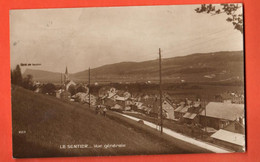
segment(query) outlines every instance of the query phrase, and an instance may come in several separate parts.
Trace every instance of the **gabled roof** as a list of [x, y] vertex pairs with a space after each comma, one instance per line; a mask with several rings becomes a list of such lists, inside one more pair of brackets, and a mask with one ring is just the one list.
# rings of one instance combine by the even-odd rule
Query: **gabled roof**
[[184, 114], [186, 115], [183, 115], [184, 118], [193, 119], [198, 115], [194, 113], [187, 112], [187, 113]]
[[[233, 121], [238, 117], [244, 116], [244, 104], [236, 104], [228, 103], [214, 102], [210, 102], [206, 107], [206, 116], [216, 118], [227, 120], [229, 120]], [[199, 114], [205, 116], [205, 110], [204, 110]]]
[[199, 107], [201, 105], [200, 101], [195, 101], [193, 105], [193, 107]]
[[177, 109], [173, 110], [176, 112], [180, 112], [184, 113], [188, 111], [189, 107], [190, 106], [184, 106], [183, 105], [179, 106]]
[[66, 85], [71, 84], [76, 85], [76, 84], [73, 80], [69, 80], [65, 82]]
[[236, 133], [244, 134], [245, 132], [245, 128], [244, 124], [240, 123], [240, 122], [236, 120], [234, 121], [233, 121], [224, 128], [223, 129], [227, 131], [230, 131]]
[[111, 98], [117, 94], [115, 93], [108, 93], [107, 98]]
[[234, 144], [241, 146], [245, 146], [245, 135], [237, 133], [235, 133], [221, 129], [212, 135], [210, 136], [213, 138], [223, 141]]
[[115, 100], [122, 101], [126, 101], [127, 99], [127, 98], [119, 96], [115, 98], [117, 99]]
[[174, 103], [173, 102], [171, 99], [172, 98], [167, 97], [164, 97], [164, 101], [168, 102], [172, 107], [175, 107], [177, 105]]
[[178, 107], [173, 111], [178, 112], [183, 108], [185, 107], [181, 105], [181, 106]]
[[186, 106], [184, 107], [179, 111], [183, 113], [184, 113], [188, 111], [189, 107], [190, 106]]

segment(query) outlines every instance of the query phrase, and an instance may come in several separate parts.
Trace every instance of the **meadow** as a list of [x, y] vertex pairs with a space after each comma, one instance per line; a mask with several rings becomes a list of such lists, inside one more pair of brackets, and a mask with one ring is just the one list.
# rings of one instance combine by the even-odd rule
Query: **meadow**
[[[16, 86], [12, 86], [12, 115], [13, 137], [13, 155], [15, 158], [38, 157], [80, 156], [94, 156], [117, 155], [161, 154], [184, 153], [206, 152], [207, 151], [197, 148], [190, 147], [171, 138], [165, 135], [161, 136], [159, 132], [151, 129], [139, 123], [125, 119], [112, 112], [108, 113], [107, 117], [95, 114], [94, 110], [86, 105], [64, 101], [48, 95], [34, 93], [34, 92]], [[68, 148], [71, 145], [88, 145], [88, 148]], [[118, 145], [122, 144], [126, 147], [111, 147], [105, 148], [104, 145], [111, 145], [115, 144]], [[94, 145], [102, 145], [102, 147], [94, 147]], [[67, 148], [62, 148], [64, 144]]]

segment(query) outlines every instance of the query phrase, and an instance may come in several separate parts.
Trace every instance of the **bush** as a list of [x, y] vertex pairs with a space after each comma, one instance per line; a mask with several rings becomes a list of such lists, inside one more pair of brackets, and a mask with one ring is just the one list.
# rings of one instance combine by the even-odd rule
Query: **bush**
[[74, 85], [70, 85], [68, 89], [68, 90], [72, 96], [75, 94], [76, 94], [76, 89]]
[[26, 89], [32, 90], [32, 91], [36, 89], [37, 88], [33, 86], [33, 81], [32, 77], [33, 79], [32, 75], [28, 75], [24, 78], [23, 79], [22, 86]]
[[56, 89], [55, 85], [51, 83], [46, 83], [48, 84], [44, 84], [42, 88], [42, 93], [51, 95], [55, 95], [55, 91]]

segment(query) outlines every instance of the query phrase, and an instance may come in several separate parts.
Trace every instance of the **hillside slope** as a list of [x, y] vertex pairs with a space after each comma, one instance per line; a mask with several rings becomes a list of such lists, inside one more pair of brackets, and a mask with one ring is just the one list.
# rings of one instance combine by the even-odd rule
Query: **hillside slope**
[[[96, 114], [84, 105], [66, 102], [53, 97], [41, 94], [37, 94], [19, 87], [12, 86], [12, 113], [13, 135], [13, 149], [14, 157], [24, 157], [75, 156], [111, 155], [151, 154], [170, 153], [189, 153], [189, 151], [185, 151], [158, 138], [143, 132], [139, 132], [125, 125], [119, 121], [112, 120]], [[60, 149], [61, 145], [77, 145], [80, 144], [86, 144], [92, 148], [73, 149]], [[126, 147], [118, 148], [93, 148], [96, 144], [100, 145], [111, 144], [124, 144]]]
[[[184, 80], [188, 82], [215, 81], [238, 80], [243, 80], [243, 51], [234, 51], [232, 52], [228, 52], [202, 53], [178, 57], [168, 58], [162, 59], [162, 76], [164, 81], [177, 82]], [[137, 62], [124, 62], [107, 65], [102, 66], [97, 68], [91, 69], [91, 79], [94, 81], [123, 82], [125, 81], [127, 82], [144, 81], [151, 80], [158, 81], [158, 60], [149, 60], [151, 61]], [[35, 72], [34, 70], [26, 70], [24, 75], [32, 73], [38, 73], [34, 78], [41, 81], [45, 80], [60, 81], [60, 74], [47, 74], [39, 72]], [[88, 77], [88, 70], [76, 73], [70, 75], [70, 78], [76, 81], [87, 81]]]

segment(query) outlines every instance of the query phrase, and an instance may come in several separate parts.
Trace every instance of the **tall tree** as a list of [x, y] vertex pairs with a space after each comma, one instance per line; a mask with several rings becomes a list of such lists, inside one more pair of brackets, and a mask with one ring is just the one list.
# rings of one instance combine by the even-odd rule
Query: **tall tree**
[[23, 85], [22, 86], [27, 89], [31, 90], [35, 90], [34, 86], [33, 85], [33, 76], [29, 74], [24, 78], [23, 79]]
[[19, 65], [17, 65], [15, 69], [12, 71], [11, 76], [11, 80], [12, 78], [11, 82], [12, 84], [19, 85], [21, 86], [22, 84], [22, 77], [21, 70]]
[[239, 12], [239, 9], [243, 7], [242, 6], [241, 4], [222, 4], [218, 5], [212, 4], [202, 4], [202, 5], [194, 10], [198, 13], [204, 13], [212, 15], [225, 14], [228, 16], [226, 20], [228, 22], [232, 23], [235, 29], [241, 32], [242, 35], [243, 33], [243, 16], [242, 12]]

